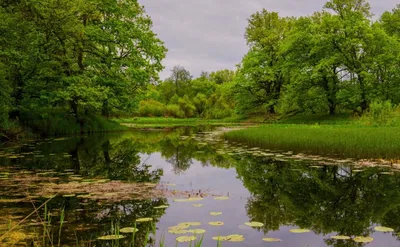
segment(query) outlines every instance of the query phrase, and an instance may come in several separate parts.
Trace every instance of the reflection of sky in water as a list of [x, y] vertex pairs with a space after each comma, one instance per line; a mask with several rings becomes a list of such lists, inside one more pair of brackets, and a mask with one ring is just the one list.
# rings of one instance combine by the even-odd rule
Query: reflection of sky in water
[[[247, 198], [251, 195], [238, 178], [235, 168], [225, 169], [210, 166], [205, 167], [195, 159], [189, 169], [179, 174], [175, 174], [171, 165], [166, 160], [162, 158], [160, 153], [154, 153], [150, 155], [146, 154], [140, 154], [141, 162], [145, 162], [154, 168], [160, 168], [164, 170], [164, 174], [161, 180], [163, 182], [176, 184], [176, 187], [170, 187], [170, 189], [187, 190], [208, 190], [212, 193], [226, 195], [229, 193], [231, 199], [226, 201], [217, 201], [210, 198], [201, 201], [191, 202], [175, 202], [169, 200], [170, 206], [157, 224], [158, 232], [158, 238], [165, 234], [167, 246], [175, 246], [175, 238], [181, 235], [174, 235], [167, 233], [168, 226], [173, 226], [181, 222], [194, 221], [202, 222], [201, 226], [192, 227], [189, 229], [200, 228], [207, 230], [203, 243], [205, 247], [217, 245], [215, 240], [210, 239], [214, 236], [221, 236], [233, 234], [242, 234], [247, 239], [243, 242], [235, 243], [223, 242], [222, 246], [262, 246], [297, 247], [318, 247], [327, 246], [324, 240], [336, 234], [332, 233], [325, 236], [314, 234], [313, 232], [301, 234], [290, 233], [289, 230], [298, 227], [294, 226], [281, 226], [279, 231], [270, 232], [266, 235], [259, 231], [248, 227], [243, 227], [244, 223], [250, 221], [246, 211]], [[377, 232], [371, 235], [375, 240], [371, 243], [362, 245], [358, 245], [352, 241], [342, 242], [349, 244], [337, 246], [397, 247], [400, 246], [399, 242], [389, 233]], [[264, 237], [273, 237], [282, 239], [282, 242], [276, 243], [267, 243], [261, 240]], [[223, 221], [225, 226], [219, 227], [215, 227], [207, 224], [211, 221]], [[211, 216], [209, 212], [222, 212], [223, 214], [219, 216]], [[192, 207], [192, 204], [199, 204], [205, 204], [200, 208]], [[182, 243], [178, 246], [188, 246], [188, 243]]]

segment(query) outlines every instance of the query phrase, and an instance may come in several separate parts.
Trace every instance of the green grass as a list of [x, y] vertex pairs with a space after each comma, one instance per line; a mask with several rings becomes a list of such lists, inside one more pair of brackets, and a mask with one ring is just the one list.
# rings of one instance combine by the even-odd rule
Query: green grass
[[251, 146], [257, 146], [272, 149], [276, 149], [330, 156], [336, 156], [354, 158], [375, 158], [400, 159], [400, 127], [373, 127], [358, 125], [295, 125], [274, 124], [270, 125], [264, 125], [257, 127], [228, 132], [224, 136], [227, 140], [245, 143]]
[[[352, 124], [356, 122], [354, 117], [350, 114], [346, 113], [342, 113], [340, 114], [331, 115], [325, 114], [304, 115], [306, 114], [293, 116], [291, 117], [283, 118], [277, 121], [276, 121], [272, 123], [283, 124], [324, 124], [335, 125]], [[268, 122], [271, 123], [273, 122]]]
[[112, 119], [117, 122], [118, 122], [122, 125], [133, 128], [154, 128], [173, 127], [190, 126], [213, 125], [217, 126], [234, 125], [238, 124], [240, 122], [236, 119], [232, 119], [212, 120], [197, 118], [185, 118], [181, 119], [177, 118], [153, 117], [139, 117], [135, 118]]

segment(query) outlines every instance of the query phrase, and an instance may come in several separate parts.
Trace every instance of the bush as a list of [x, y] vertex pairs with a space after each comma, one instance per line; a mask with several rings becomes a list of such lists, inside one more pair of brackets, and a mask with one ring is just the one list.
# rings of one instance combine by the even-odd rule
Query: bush
[[165, 109], [164, 115], [170, 117], [183, 118], [185, 117], [185, 113], [180, 109], [179, 105], [173, 104], [169, 104], [171, 105], [167, 105]]
[[399, 126], [400, 124], [400, 109], [398, 106], [394, 106], [390, 101], [375, 101], [373, 102], [372, 102], [368, 111], [361, 119], [364, 122], [366, 122], [371, 125], [378, 125], [395, 126]]
[[143, 100], [139, 102], [139, 108], [138, 113], [139, 111], [140, 116], [146, 116], [150, 117], [151, 116], [155, 116], [159, 117], [164, 115], [165, 106], [161, 103], [155, 100]]
[[184, 113], [186, 115], [184, 116], [189, 118], [194, 116], [196, 109], [196, 107], [190, 102], [188, 97], [186, 95], [185, 97], [178, 100], [178, 103], [180, 108]]

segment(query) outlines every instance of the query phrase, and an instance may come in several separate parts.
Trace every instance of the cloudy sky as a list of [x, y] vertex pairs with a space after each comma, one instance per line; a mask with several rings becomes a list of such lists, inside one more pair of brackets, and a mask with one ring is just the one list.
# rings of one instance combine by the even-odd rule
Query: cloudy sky
[[[154, 23], [154, 30], [165, 43], [169, 51], [164, 62], [165, 70], [159, 75], [163, 79], [169, 76], [171, 68], [175, 65], [181, 65], [190, 71], [192, 75], [197, 76], [203, 71], [213, 71], [221, 69], [234, 69], [247, 50], [244, 34], [247, 21], [251, 14], [263, 8], [278, 12], [283, 16], [292, 16], [309, 15], [321, 9], [326, 0], [138, 0], [141, 4], [145, 6], [146, 12], [151, 16]], [[370, 0], [373, 13], [379, 15], [386, 10], [391, 10], [399, 2], [396, 0]]]

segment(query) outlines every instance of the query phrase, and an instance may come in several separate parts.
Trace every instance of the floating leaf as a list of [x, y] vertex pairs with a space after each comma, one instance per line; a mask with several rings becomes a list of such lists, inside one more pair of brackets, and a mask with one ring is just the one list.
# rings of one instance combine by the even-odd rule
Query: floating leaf
[[216, 197], [213, 199], [218, 200], [228, 200], [229, 198], [230, 197], [222, 196], [220, 197]]
[[190, 225], [179, 225], [177, 226], [172, 226], [167, 228], [170, 230], [178, 230], [176, 229], [182, 230], [190, 227]]
[[353, 239], [355, 242], [364, 243], [368, 243], [373, 241], [374, 239], [371, 237], [358, 236]]
[[252, 227], [260, 227], [264, 226], [264, 224], [260, 222], [246, 222], [245, 225]]
[[126, 237], [122, 235], [105, 235], [107, 236], [103, 236], [96, 239], [101, 240], [116, 240], [121, 239]]
[[196, 240], [196, 237], [194, 236], [180, 236], [182, 237], [177, 237], [176, 240], [178, 242], [190, 242]]
[[192, 204], [193, 207], [203, 207], [205, 205], [203, 204]]
[[123, 233], [130, 233], [137, 232], [138, 230], [137, 228], [131, 227], [128, 227], [120, 229], [120, 232]]
[[307, 229], [306, 229], [291, 229], [290, 232], [295, 233], [306, 233], [311, 231]]
[[151, 221], [154, 219], [152, 218], [140, 218], [135, 221], [137, 222], [146, 222]]
[[204, 198], [200, 197], [194, 197], [187, 199], [187, 200], [191, 202], [192, 201], [197, 201], [204, 200]]
[[188, 202], [188, 199], [175, 199], [172, 201], [177, 202]]
[[191, 229], [193, 230], [188, 230], [188, 232], [195, 234], [203, 234], [207, 231], [203, 229]]
[[244, 236], [239, 234], [231, 234], [233, 235], [223, 236], [214, 237], [211, 239], [218, 241], [224, 241], [237, 242], [241, 242], [245, 240]]
[[185, 234], [190, 232], [189, 230], [181, 229], [175, 228], [177, 229], [172, 229], [168, 230], [169, 233], [174, 234]]
[[348, 236], [337, 235], [339, 236], [331, 236], [332, 239], [343, 240], [348, 240], [352, 238]]
[[213, 221], [215, 222], [210, 222], [207, 224], [214, 226], [220, 226], [224, 225], [224, 223], [220, 221]]
[[261, 239], [266, 242], [281, 242], [282, 240], [278, 238], [270, 238], [269, 237]]
[[392, 232], [395, 230], [392, 228], [385, 227], [379, 226], [378, 226], [374, 228], [376, 231], [383, 232]]
[[210, 215], [215, 216], [223, 215], [222, 214], [222, 212], [210, 212]]
[[199, 226], [202, 224], [199, 222], [181, 222], [183, 223], [178, 223], [178, 226]]
[[168, 208], [168, 205], [163, 205], [159, 206], [153, 208], [155, 209], [163, 209]]

